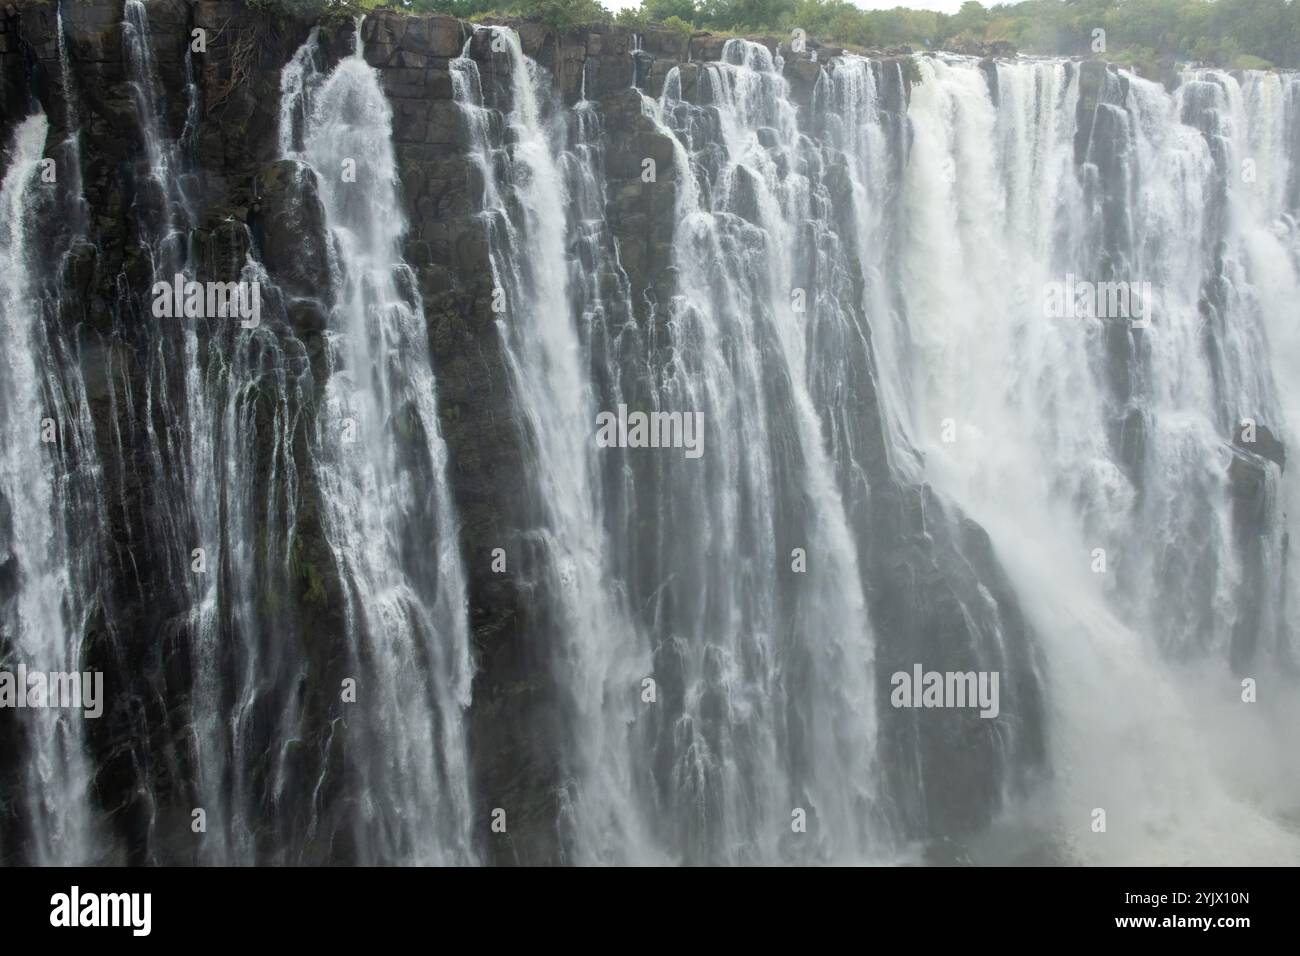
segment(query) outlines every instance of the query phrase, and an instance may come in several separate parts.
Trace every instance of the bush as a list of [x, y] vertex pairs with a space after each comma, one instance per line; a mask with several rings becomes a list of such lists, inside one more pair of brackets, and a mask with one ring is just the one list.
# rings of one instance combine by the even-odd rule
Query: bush
[[641, 9], [625, 8], [616, 13], [614, 17], [614, 24], [635, 32], [643, 32], [645, 28], [650, 22], [650, 18], [646, 16]]
[[553, 29], [561, 31], [571, 29], [581, 25], [610, 22], [612, 18], [608, 10], [595, 0], [520, 0], [515, 9], [522, 16], [537, 18]]
[[642, 0], [641, 13], [649, 20], [666, 24], [669, 19], [678, 19], [689, 24], [694, 22], [697, 14], [695, 0]]
[[695, 29], [691, 23], [687, 22], [676, 16], [672, 16], [663, 21], [663, 26], [683, 37], [689, 37]]
[[1248, 54], [1241, 54], [1236, 57], [1232, 65], [1237, 69], [1250, 70], [1268, 70], [1274, 68], [1274, 64], [1263, 58]]

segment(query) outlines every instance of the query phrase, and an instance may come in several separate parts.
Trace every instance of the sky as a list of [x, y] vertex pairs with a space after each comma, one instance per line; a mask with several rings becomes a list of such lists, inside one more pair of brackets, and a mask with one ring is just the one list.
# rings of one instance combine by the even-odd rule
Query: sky
[[[956, 13], [963, 0], [851, 0], [855, 5], [864, 9], [890, 9], [901, 6], [917, 9], [926, 9], [949, 13]], [[602, 5], [613, 11], [628, 8], [634, 8], [640, 6], [640, 0], [601, 0]], [[992, 5], [991, 0], [985, 0], [985, 6]]]

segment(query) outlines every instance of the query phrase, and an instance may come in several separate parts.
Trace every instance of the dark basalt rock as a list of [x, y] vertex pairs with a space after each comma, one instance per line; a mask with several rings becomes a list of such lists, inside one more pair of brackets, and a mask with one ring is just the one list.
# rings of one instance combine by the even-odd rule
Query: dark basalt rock
[[319, 198], [314, 171], [296, 160], [280, 160], [266, 167], [258, 178], [259, 194], [247, 216], [262, 261], [284, 292], [291, 296], [318, 298], [329, 308], [331, 295], [329, 254], [324, 225], [324, 209]]
[[1233, 443], [1239, 449], [1250, 452], [1276, 464], [1284, 470], [1286, 463], [1286, 447], [1267, 426], [1260, 424], [1253, 426], [1253, 440], [1250, 435], [1250, 426], [1243, 421], [1234, 432]]
[[996, 61], [990, 58], [986, 58], [980, 61], [979, 67], [985, 78], [989, 90], [992, 103], [997, 106], [999, 102], [999, 92], [998, 77]]
[[964, 35], [956, 38], [949, 44], [948, 51], [967, 56], [983, 58], [1004, 58], [1015, 57], [1017, 52], [1015, 45], [1009, 41], [1001, 40], [985, 42]]

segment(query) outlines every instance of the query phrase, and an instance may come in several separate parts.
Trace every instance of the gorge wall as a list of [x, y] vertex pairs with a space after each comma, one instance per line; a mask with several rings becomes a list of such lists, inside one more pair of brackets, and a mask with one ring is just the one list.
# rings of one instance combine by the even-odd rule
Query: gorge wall
[[[1296, 861], [1296, 568], [1287, 558], [1296, 484], [1284, 453], [1297, 428], [1300, 84], [1293, 74], [1189, 71], [1161, 86], [1101, 63], [848, 53], [832, 45], [595, 27], [559, 34], [533, 22], [485, 25], [379, 9], [362, 21], [281, 19], [227, 0], [28, 0], [6, 4], [0, 41], [0, 135], [5, 145], [5, 443], [0, 501], [0, 662], [105, 674], [102, 718], [0, 713], [0, 860], [9, 863], [1104, 862]], [[897, 708], [889, 676], [924, 670], [998, 672], [1000, 713]], [[596, 414], [620, 408], [704, 414], [704, 450], [596, 447]], [[156, 315], [156, 282], [258, 282], [261, 324]], [[1146, 317], [1044, 318], [1042, 289], [1064, 279], [1153, 284]], [[1242, 717], [1241, 680], [1268, 690]], [[1109, 837], [1090, 829], [1095, 807], [1110, 812]]]

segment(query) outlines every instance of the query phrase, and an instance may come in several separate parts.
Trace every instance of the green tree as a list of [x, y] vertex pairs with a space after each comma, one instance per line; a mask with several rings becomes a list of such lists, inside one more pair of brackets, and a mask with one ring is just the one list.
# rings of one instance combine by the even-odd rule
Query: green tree
[[687, 23], [694, 23], [697, 13], [694, 0], [643, 0], [640, 11], [649, 19], [661, 23], [666, 21], [670, 18], [675, 17]]
[[554, 29], [565, 30], [581, 25], [609, 22], [612, 18], [608, 10], [594, 0], [520, 0], [514, 10], [524, 16], [535, 17]]

